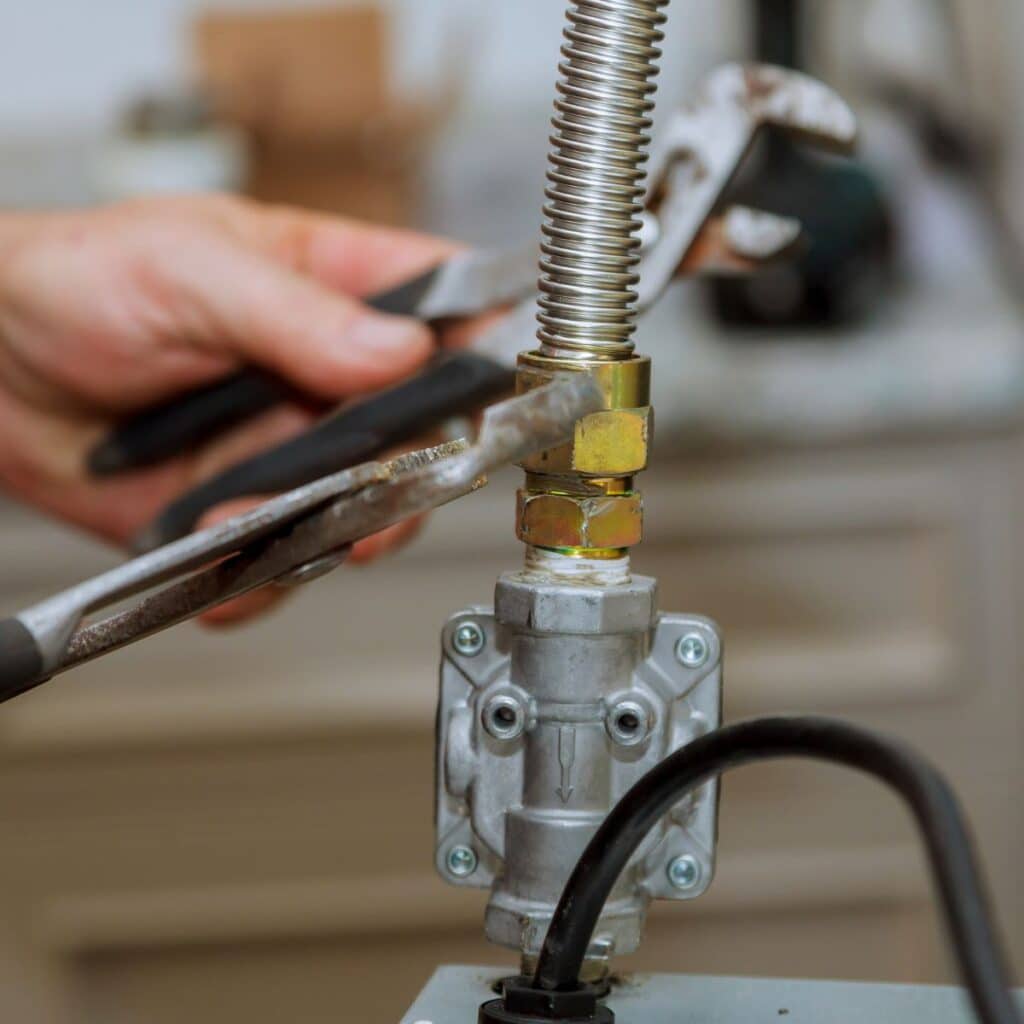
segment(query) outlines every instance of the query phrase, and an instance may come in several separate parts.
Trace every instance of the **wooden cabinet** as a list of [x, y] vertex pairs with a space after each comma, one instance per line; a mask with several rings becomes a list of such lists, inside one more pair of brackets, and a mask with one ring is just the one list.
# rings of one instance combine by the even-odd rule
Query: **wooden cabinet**
[[[448, 889], [432, 871], [432, 724], [438, 633], [444, 618], [463, 605], [488, 602], [496, 575], [521, 557], [511, 532], [511, 476], [439, 514], [421, 542], [401, 557], [368, 570], [344, 570], [302, 592], [282, 614], [254, 628], [219, 636], [184, 627], [61, 679], [0, 712], [0, 992], [21, 1019], [116, 1024], [396, 1021], [437, 961], [510, 962], [482, 940], [483, 894]], [[726, 454], [661, 462], [647, 477], [649, 540], [636, 555], [636, 569], [660, 576], [662, 607], [712, 615], [725, 629], [728, 717], [795, 709], [842, 714], [906, 737], [929, 752], [954, 777], [980, 838], [1003, 920], [1024, 963], [1024, 903], [1015, 872], [1023, 830], [1018, 792], [1022, 775], [1020, 669], [1022, 444], [1014, 433], [970, 439]], [[786, 764], [741, 772], [725, 781], [719, 875], [711, 895], [693, 904], [653, 907], [647, 942], [625, 967], [699, 972], [933, 980], [950, 975], [917, 842], [901, 808], [873, 783], [825, 767]], [[12, 509], [0, 529], [2, 603], [7, 610], [102, 567], [112, 556]]]

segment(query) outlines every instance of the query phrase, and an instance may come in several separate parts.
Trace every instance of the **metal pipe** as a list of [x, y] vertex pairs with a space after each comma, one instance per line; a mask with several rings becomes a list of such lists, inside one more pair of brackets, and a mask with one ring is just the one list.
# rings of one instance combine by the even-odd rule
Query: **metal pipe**
[[543, 231], [538, 336], [544, 356], [577, 360], [622, 360], [631, 357], [635, 326], [643, 187], [656, 76], [666, 0], [576, 0], [569, 9], [556, 99]]

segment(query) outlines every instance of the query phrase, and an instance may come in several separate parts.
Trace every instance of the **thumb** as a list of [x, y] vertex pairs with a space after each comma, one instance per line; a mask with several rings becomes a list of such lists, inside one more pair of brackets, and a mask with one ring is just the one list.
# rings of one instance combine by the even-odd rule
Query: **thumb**
[[212, 245], [209, 239], [193, 253], [195, 260], [185, 260], [177, 253], [177, 267], [186, 267], [189, 292], [202, 317], [201, 344], [223, 354], [263, 365], [308, 392], [329, 398], [344, 397], [381, 388], [414, 372], [435, 348], [431, 331], [419, 320], [376, 313], [355, 299], [344, 296], [234, 240], [218, 238]]

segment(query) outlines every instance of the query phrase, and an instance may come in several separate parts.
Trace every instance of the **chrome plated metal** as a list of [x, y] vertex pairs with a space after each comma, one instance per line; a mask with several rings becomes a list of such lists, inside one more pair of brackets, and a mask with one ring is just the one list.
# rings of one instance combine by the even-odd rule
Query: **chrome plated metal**
[[483, 631], [475, 622], [465, 622], [461, 626], [453, 641], [460, 654], [469, 657], [474, 657], [482, 651], [485, 644], [485, 635]]
[[536, 247], [531, 245], [515, 248], [492, 250], [473, 250], [453, 255], [439, 268], [415, 312], [416, 317], [426, 320], [457, 318], [478, 315], [532, 293], [536, 286]]
[[452, 848], [448, 853], [446, 860], [446, 865], [449, 872], [453, 877], [461, 879], [471, 877], [478, 867], [478, 859], [474, 850], [470, 847], [458, 845]]
[[668, 863], [667, 874], [670, 884], [677, 890], [681, 892], [690, 892], [700, 884], [701, 878], [701, 867], [698, 861], [690, 855], [680, 855]]
[[675, 651], [677, 660], [686, 668], [699, 668], [706, 662], [709, 656], [709, 651], [701, 633], [695, 632], [682, 636], [677, 643]]
[[569, 6], [556, 100], [542, 246], [538, 337], [544, 354], [566, 358], [611, 360], [628, 358], [633, 350], [640, 251], [646, 157], [662, 29], [666, 0], [577, 0]]

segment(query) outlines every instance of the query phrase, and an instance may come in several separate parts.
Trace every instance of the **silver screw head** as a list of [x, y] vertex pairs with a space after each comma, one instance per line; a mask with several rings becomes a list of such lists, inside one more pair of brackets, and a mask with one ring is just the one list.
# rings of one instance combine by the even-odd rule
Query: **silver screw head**
[[469, 621], [461, 623], [456, 629], [453, 638], [453, 646], [460, 655], [467, 657], [475, 657], [481, 653], [485, 645], [485, 635], [481, 627], [476, 622]]
[[474, 850], [470, 847], [462, 845], [456, 845], [449, 851], [446, 860], [448, 869], [451, 875], [457, 878], [465, 878], [470, 876], [476, 871], [478, 864], [478, 859]]
[[668, 880], [674, 889], [681, 892], [691, 891], [699, 885], [702, 873], [700, 863], [692, 855], [683, 855], [675, 858], [668, 864], [667, 869]]
[[675, 651], [677, 659], [685, 668], [696, 669], [705, 665], [709, 658], [710, 652], [707, 642], [701, 634], [693, 632], [682, 636], [677, 643]]

